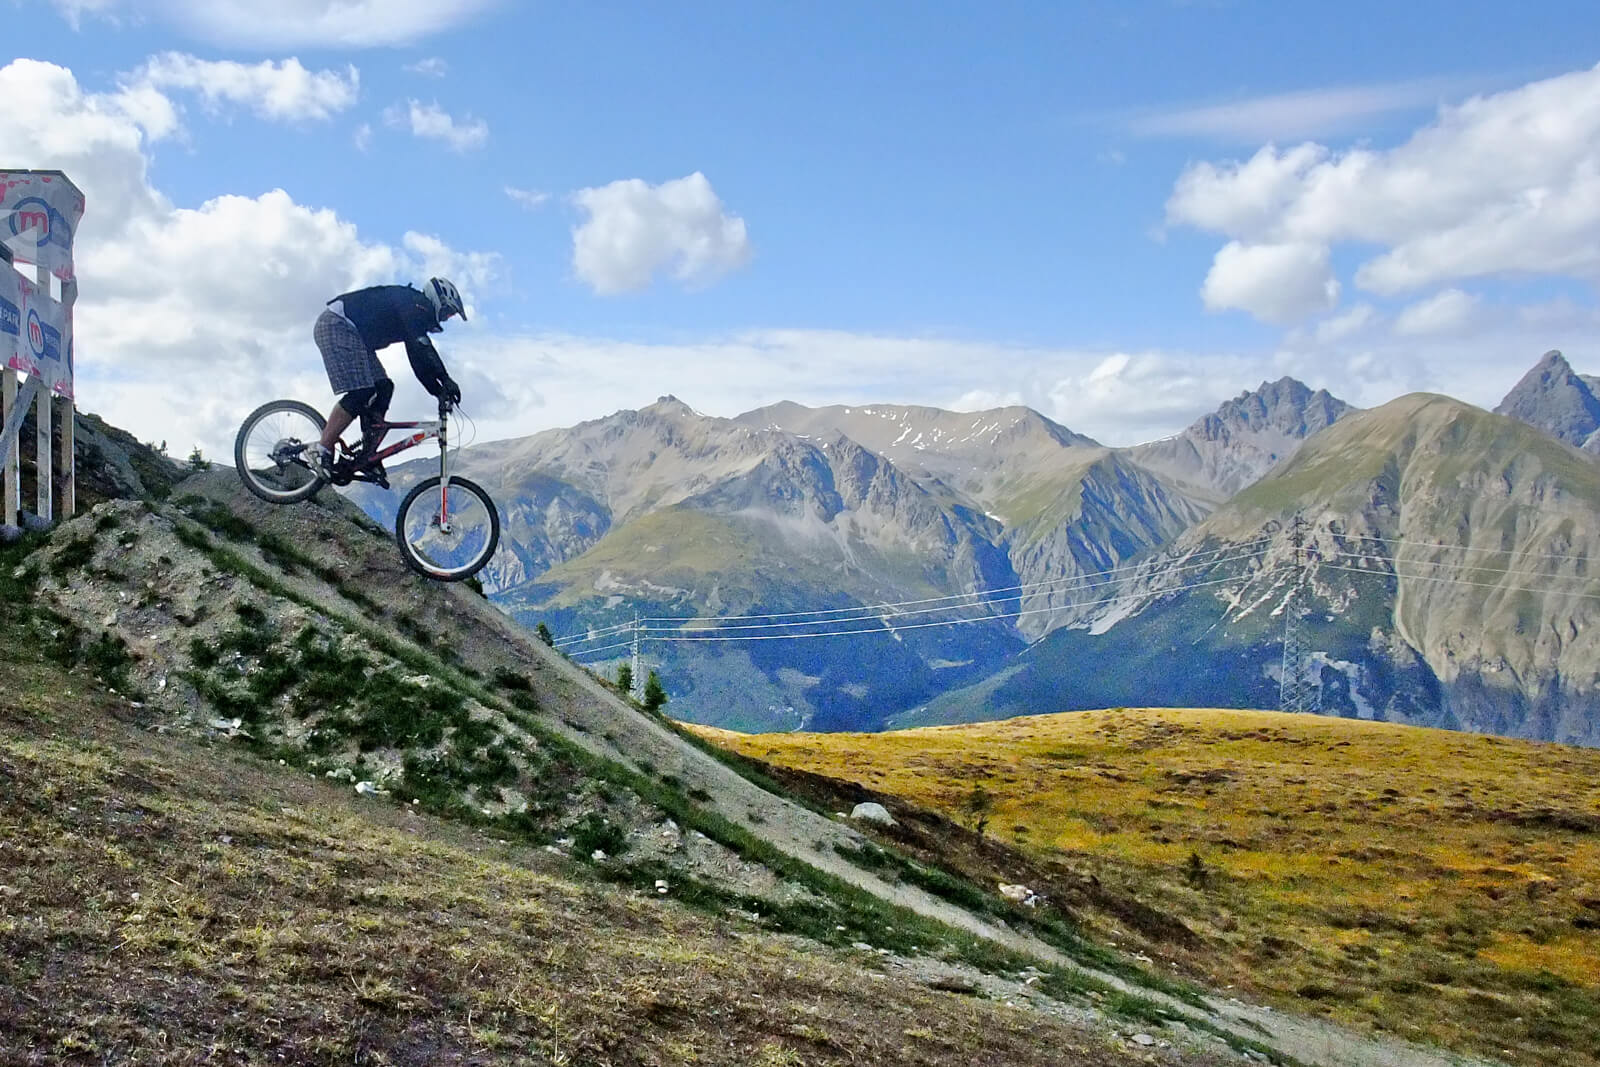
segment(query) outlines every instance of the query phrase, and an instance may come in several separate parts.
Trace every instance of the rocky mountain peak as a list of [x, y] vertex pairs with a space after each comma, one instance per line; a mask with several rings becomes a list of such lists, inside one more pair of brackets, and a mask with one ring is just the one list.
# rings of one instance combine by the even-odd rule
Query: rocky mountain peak
[[1545, 354], [1494, 409], [1495, 413], [1518, 419], [1569, 444], [1594, 452], [1600, 452], [1600, 400], [1589, 381], [1575, 372], [1560, 350], [1551, 350]]
[[658, 398], [656, 402], [641, 410], [641, 414], [646, 413], [660, 417], [700, 417], [699, 413], [672, 394], [667, 394]]
[[1272, 429], [1301, 439], [1325, 428], [1351, 410], [1348, 404], [1335, 398], [1324, 389], [1313, 392], [1308, 386], [1294, 378], [1286, 376], [1274, 382], [1263, 382], [1255, 391], [1247, 391], [1221, 405], [1217, 411], [1198, 420], [1188, 431], [1214, 440], [1223, 435], [1241, 430], [1255, 432]]
[[1129, 454], [1143, 467], [1176, 480], [1195, 500], [1214, 505], [1231, 496], [1295, 453], [1303, 441], [1356, 410], [1320, 388], [1314, 392], [1302, 382], [1287, 376], [1234, 397], [1175, 437], [1132, 448]]

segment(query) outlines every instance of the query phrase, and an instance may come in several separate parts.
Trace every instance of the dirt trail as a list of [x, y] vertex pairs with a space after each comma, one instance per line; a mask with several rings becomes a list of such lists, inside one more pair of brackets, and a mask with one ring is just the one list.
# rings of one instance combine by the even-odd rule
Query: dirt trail
[[[1108, 985], [1161, 1004], [1180, 1017], [1201, 1015], [1196, 1007], [1075, 962], [1040, 940], [997, 925], [915, 887], [888, 882], [840, 857], [835, 846], [858, 846], [866, 839], [851, 827], [766, 792], [658, 722], [631, 707], [585, 671], [539, 641], [532, 633], [467, 588], [425, 582], [407, 571], [393, 543], [377, 544], [372, 538], [326, 537], [331, 518], [337, 516], [347, 525], [358, 509], [339, 498], [307, 506], [276, 507], [257, 501], [242, 488], [231, 470], [188, 479], [181, 489], [216, 498], [258, 526], [291, 538], [301, 549], [316, 553], [320, 537], [328, 562], [347, 568], [372, 595], [431, 618], [439, 643], [451, 643], [464, 662], [485, 673], [507, 665], [528, 672], [542, 707], [560, 712], [548, 715], [548, 725], [592, 753], [636, 767], [648, 763], [656, 775], [673, 774], [687, 791], [704, 791], [714, 811], [794, 858], [897, 905], [1047, 963], [1080, 972]], [[1318, 1067], [1496, 1067], [1494, 1062], [1357, 1033], [1324, 1021], [1293, 1016], [1230, 998], [1209, 998], [1209, 1023]], [[351, 605], [321, 580], [278, 573], [278, 578], [334, 616], [354, 615]]]

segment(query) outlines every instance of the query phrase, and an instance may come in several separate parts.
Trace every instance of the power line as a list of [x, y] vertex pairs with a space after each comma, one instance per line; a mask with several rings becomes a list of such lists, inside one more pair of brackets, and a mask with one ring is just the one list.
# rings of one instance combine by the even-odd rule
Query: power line
[[[1579, 592], [1566, 588], [1516, 586], [1489, 582], [1477, 582], [1464, 579], [1403, 573], [1397, 570], [1386, 572], [1323, 563], [1330, 569], [1372, 576], [1402, 578], [1408, 580], [1438, 582], [1509, 591], [1521, 591], [1595, 599], [1600, 599], [1600, 594]], [[1598, 577], [1583, 580], [1588, 581], [1600, 581]], [[1396, 561], [1386, 560], [1392, 564]]]
[[[647, 623], [729, 622], [756, 619], [779, 619], [831, 615], [858, 614], [864, 617], [873, 617], [889, 609], [983, 597], [992, 597], [996, 594], [1044, 588], [1139, 570], [1149, 566], [1151, 559], [1135, 564], [1130, 564], [1095, 572], [1086, 572], [1062, 578], [937, 597], [834, 609], [748, 615], [676, 617], [645, 617], [640, 621]], [[1269, 536], [1201, 553], [1191, 559], [1241, 551], [1272, 540]], [[1002, 601], [1019, 598], [1009, 596], [996, 598]], [[846, 618], [821, 621], [851, 621]]]
[[[707, 628], [703, 635], [684, 632], [681, 627], [653, 627], [645, 625], [652, 619], [614, 625], [581, 638], [566, 638], [567, 643], [601, 639], [606, 634], [636, 630], [637, 640], [667, 643], [725, 642], [787, 640], [869, 635], [887, 635], [901, 631], [1001, 621], [1071, 610], [1081, 605], [1065, 605], [895, 625], [894, 619], [936, 611], [987, 607], [997, 601], [986, 603], [954, 604], [891, 615], [880, 614], [799, 622], [757, 624]], [[1370, 576], [1445, 583], [1491, 589], [1561, 595], [1600, 600], [1600, 593], [1585, 593], [1566, 588], [1535, 587], [1411, 573], [1397, 568], [1421, 564], [1447, 566], [1440, 561], [1415, 561], [1379, 554], [1364, 556], [1351, 552], [1341, 552], [1333, 558], [1381, 562], [1395, 569], [1384, 571], [1342, 565], [1331, 560], [1318, 560], [1317, 568]], [[1253, 574], [1186, 582], [1162, 588], [1150, 588], [1102, 598], [1091, 605], [1097, 607], [1146, 598], [1162, 597], [1196, 589], [1241, 582], [1246, 584], [1274, 571], [1264, 570]], [[1191, 556], [1189, 561], [1157, 573], [1166, 574], [1210, 568], [1257, 556], [1253, 551], [1225, 557], [1221, 554], [1240, 545]], [[844, 624], [871, 621], [877, 625], [819, 632], [730, 635], [725, 631], [749, 629], [785, 629], [803, 626]], [[682, 623], [705, 623], [739, 619], [766, 618], [792, 618], [824, 613], [798, 612], [764, 616], [754, 615], [653, 620]], [[1149, 560], [1145, 563], [1067, 579], [1005, 587], [1011, 591], [1051, 586], [1149, 566]], [[1488, 571], [1509, 575], [1535, 574], [1553, 578], [1560, 576], [1509, 568], [1497, 568], [1461, 563], [1461, 569], [1477, 572]], [[635, 637], [628, 640], [574, 653], [584, 657], [633, 646]], [[959, 596], [899, 602], [906, 605], [952, 600], [984, 594], [963, 594]], [[1304, 581], [1302, 547], [1296, 546], [1296, 572]], [[1297, 586], [1286, 603], [1286, 613], [1291, 613]], [[1022, 595], [998, 598], [998, 603], [1024, 599]], [[1293, 650], [1297, 660], [1307, 658], [1299, 647]], [[871, 609], [862, 607], [836, 610], [863, 612]], [[1272, 538], [1261, 538], [1243, 545], [1257, 545]], [[1584, 559], [1588, 558], [1550, 555], [1558, 559]], [[1372, 541], [1397, 539], [1359, 538]], [[1586, 581], [1600, 581], [1600, 576]]]
[[[749, 623], [713, 627], [718, 632], [732, 630], [777, 629], [899, 619], [936, 612], [998, 606], [1011, 601], [1022, 601], [1029, 594], [1015, 594], [978, 603], [952, 604], [895, 613], [869, 612], [846, 618], [824, 619], [791, 622]], [[1246, 553], [1194, 563], [1187, 563], [1163, 570], [1163, 575], [1212, 567], [1239, 560], [1255, 558], [1255, 552]], [[663, 627], [646, 625], [646, 633], [681, 633], [685, 626]], [[690, 617], [670, 620], [658, 619], [654, 621], [670, 621], [689, 624], [721, 621], [702, 617]], [[759, 618], [763, 616], [730, 616], [729, 618]], [[1063, 608], [1033, 610], [1064, 610]], [[864, 607], [856, 611], [867, 612]], [[779, 619], [785, 616], [768, 616]], [[897, 628], [912, 628], [908, 625]]]
[[[734, 636], [685, 636], [669, 637], [650, 635], [647, 640], [665, 643], [726, 642], [741, 641], [791, 640], [869, 634], [892, 634], [900, 631], [933, 627], [961, 625], [1018, 618], [1028, 615], [1058, 613], [1072, 609], [1072, 605], [1054, 607], [1029, 609], [1014, 612], [959, 619], [940, 620], [897, 626], [892, 625], [815, 633], [781, 634]], [[1224, 584], [1239, 580], [1236, 575], [1226, 578], [1186, 584], [1171, 588], [1140, 593], [1096, 602], [1103, 604], [1152, 596], [1163, 596], [1192, 589]], [[719, 635], [721, 630], [711, 630], [709, 635]], [[654, 631], [657, 635], [673, 631]]]
[[[1464, 545], [1453, 545], [1403, 539], [1358, 535], [1348, 538], [1354, 540], [1376, 542], [1442, 550], [1501, 554], [1516, 554], [1516, 549], [1505, 549], [1483, 548]], [[1521, 553], [1536, 558], [1545, 558], [1561, 560], [1588, 562], [1593, 558], [1587, 555], [1578, 556], [1549, 553]]]
[[573, 635], [562, 638], [556, 639], [554, 643], [555, 647], [561, 647], [569, 644], [578, 643], [601, 639], [612, 634], [627, 631], [635, 626], [635, 622], [626, 622], [595, 630], [590, 630], [581, 635]]

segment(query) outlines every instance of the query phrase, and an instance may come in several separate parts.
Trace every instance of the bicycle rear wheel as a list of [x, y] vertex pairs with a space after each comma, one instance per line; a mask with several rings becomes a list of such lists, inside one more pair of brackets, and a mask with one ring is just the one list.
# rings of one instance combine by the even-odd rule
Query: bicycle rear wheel
[[237, 470], [246, 487], [258, 497], [272, 503], [290, 503], [312, 498], [324, 483], [308, 467], [303, 457], [305, 450], [319, 443], [325, 424], [324, 417], [308, 404], [291, 400], [278, 400], [263, 405], [247, 417], [237, 434], [234, 453]]
[[490, 496], [475, 482], [452, 476], [447, 495], [441, 488], [441, 479], [435, 475], [415, 485], [399, 505], [394, 532], [408, 566], [424, 576], [441, 581], [461, 581], [479, 572], [494, 554], [500, 533], [498, 513]]

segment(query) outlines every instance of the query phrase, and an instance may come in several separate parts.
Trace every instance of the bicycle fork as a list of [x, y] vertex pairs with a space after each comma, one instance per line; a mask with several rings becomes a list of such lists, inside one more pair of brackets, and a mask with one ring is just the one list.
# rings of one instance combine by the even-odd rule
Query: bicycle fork
[[451, 531], [449, 519], [448, 503], [450, 484], [447, 439], [448, 428], [447, 421], [447, 410], [441, 402], [440, 409], [439, 443], [440, 451], [440, 495], [438, 511], [435, 518], [436, 524], [441, 533], [448, 535]]

